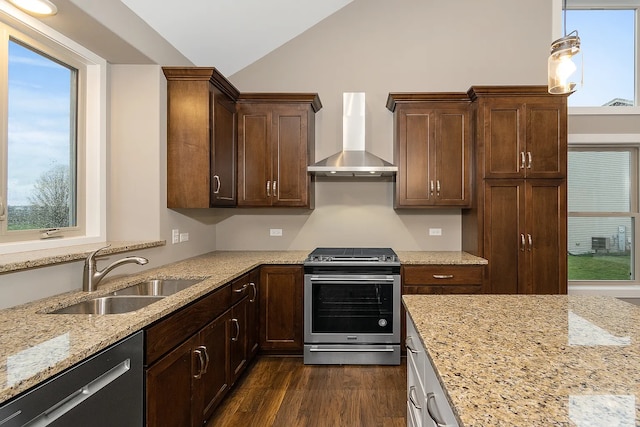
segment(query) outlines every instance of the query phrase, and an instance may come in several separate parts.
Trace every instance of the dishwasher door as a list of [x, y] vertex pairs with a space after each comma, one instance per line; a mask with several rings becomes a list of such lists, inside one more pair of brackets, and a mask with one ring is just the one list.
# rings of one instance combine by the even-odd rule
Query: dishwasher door
[[31, 427], [52, 426], [61, 427], [80, 426], [103, 427], [140, 427], [144, 425], [143, 364], [143, 332], [138, 332], [72, 367], [10, 401], [0, 407], [0, 427], [26, 426]]

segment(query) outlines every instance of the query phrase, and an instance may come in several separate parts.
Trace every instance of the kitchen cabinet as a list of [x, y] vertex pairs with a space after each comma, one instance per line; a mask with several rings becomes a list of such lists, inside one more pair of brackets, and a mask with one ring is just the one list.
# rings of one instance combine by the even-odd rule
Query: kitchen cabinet
[[203, 208], [236, 206], [236, 145], [237, 141], [235, 101], [239, 95], [238, 90], [221, 74], [215, 68], [195, 67], [163, 67], [167, 82], [167, 208]]
[[398, 163], [398, 172], [396, 176], [394, 208], [453, 207], [467, 207], [471, 202], [471, 136], [470, 101], [466, 93], [390, 93], [386, 107], [394, 113], [394, 156]]
[[406, 339], [407, 359], [407, 426], [426, 427], [444, 426], [455, 427], [459, 425], [438, 378], [414, 325], [411, 319], [408, 315], [406, 319], [407, 329]]
[[477, 119], [476, 148], [480, 154], [478, 166], [484, 178], [565, 178], [567, 171], [567, 123], [566, 96], [548, 94], [545, 86], [519, 87], [482, 87], [474, 86], [469, 91], [469, 95], [474, 101], [474, 108]]
[[249, 207], [313, 207], [313, 189], [307, 167], [314, 157], [315, 123], [314, 113], [322, 107], [317, 94], [242, 94], [238, 101], [238, 206]]
[[259, 288], [260, 338], [260, 347], [263, 352], [279, 354], [288, 353], [303, 354], [303, 266], [282, 266], [270, 265], [261, 267]]
[[483, 228], [491, 231], [483, 234], [485, 255], [489, 260], [488, 269], [492, 293], [507, 294], [513, 293], [542, 294], [567, 293], [566, 238], [566, 182], [562, 180], [486, 180], [484, 186], [484, 221]]
[[259, 274], [257, 270], [246, 274], [146, 329], [146, 340], [147, 426], [201, 426], [210, 416], [231, 387], [245, 370], [256, 351], [257, 288], [252, 280]]
[[462, 211], [462, 250], [489, 260], [485, 273], [485, 286], [490, 293], [511, 293], [544, 294], [567, 292], [567, 195], [566, 184], [567, 162], [567, 117], [566, 96], [546, 94], [546, 86], [473, 87], [469, 90], [476, 127], [474, 138], [476, 158], [475, 195], [471, 209]]

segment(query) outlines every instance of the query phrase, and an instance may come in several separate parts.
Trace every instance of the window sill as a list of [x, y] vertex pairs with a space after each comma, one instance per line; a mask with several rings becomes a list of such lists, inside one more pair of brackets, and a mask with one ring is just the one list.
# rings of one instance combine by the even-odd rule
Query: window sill
[[160, 240], [161, 241], [112, 242], [88, 244], [39, 250], [29, 251], [0, 255], [0, 273], [5, 273], [71, 262], [85, 259], [89, 253], [109, 244], [111, 246], [103, 250], [101, 254], [107, 255], [162, 246], [166, 245], [166, 241]]
[[640, 115], [640, 107], [636, 106], [629, 106], [625, 107], [568, 107], [568, 115], [602, 115], [606, 116], [615, 115]]

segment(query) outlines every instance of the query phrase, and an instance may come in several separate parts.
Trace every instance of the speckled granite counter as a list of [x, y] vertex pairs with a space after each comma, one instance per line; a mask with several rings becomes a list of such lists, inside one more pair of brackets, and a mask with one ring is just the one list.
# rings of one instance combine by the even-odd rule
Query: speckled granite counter
[[461, 425], [468, 427], [511, 426], [640, 426], [640, 307], [609, 297], [577, 296], [469, 295], [404, 295], [403, 302], [414, 323]]
[[[261, 264], [301, 264], [310, 251], [277, 251], [253, 252], [236, 251], [232, 252], [215, 252], [121, 278], [105, 279], [97, 291], [90, 295], [81, 291], [68, 293], [8, 309], [0, 310], [0, 402], [3, 402], [178, 309]], [[45, 313], [77, 302], [106, 294], [112, 291], [149, 278], [203, 278], [203, 281], [181, 292], [165, 298], [138, 311], [124, 314], [103, 316], [77, 315], [54, 315]], [[487, 263], [483, 259], [460, 252], [398, 252], [401, 262], [411, 264], [448, 264]], [[23, 269], [17, 263], [23, 263], [17, 257], [12, 265], [14, 269]], [[43, 252], [42, 257], [51, 260], [54, 255]], [[85, 248], [90, 252], [93, 248]]]

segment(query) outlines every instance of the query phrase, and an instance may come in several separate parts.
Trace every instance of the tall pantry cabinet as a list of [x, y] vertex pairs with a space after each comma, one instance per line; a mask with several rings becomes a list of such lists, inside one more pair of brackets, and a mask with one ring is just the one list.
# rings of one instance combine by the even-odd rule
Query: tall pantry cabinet
[[485, 288], [492, 293], [562, 294], [567, 292], [567, 97], [560, 95], [549, 95], [545, 86], [474, 86], [467, 91], [472, 101], [472, 115], [475, 122], [475, 195], [472, 209], [462, 211], [463, 250], [489, 260], [485, 275]]

